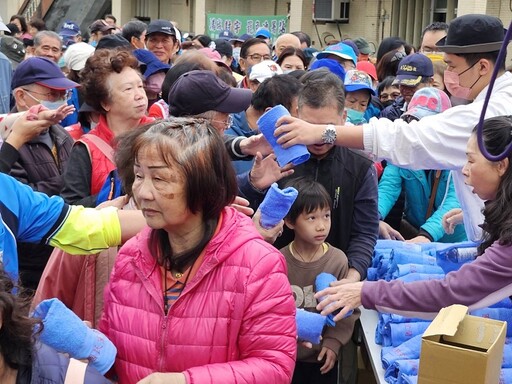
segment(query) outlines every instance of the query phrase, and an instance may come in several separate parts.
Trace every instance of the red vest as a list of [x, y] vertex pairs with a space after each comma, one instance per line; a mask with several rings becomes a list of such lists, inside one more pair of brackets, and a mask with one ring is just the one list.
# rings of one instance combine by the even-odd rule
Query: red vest
[[[105, 116], [101, 115], [98, 123], [95, 128], [88, 133], [80, 137], [79, 141], [87, 147], [90, 156], [92, 173], [91, 178], [91, 195], [97, 194], [101, 189], [104, 184], [107, 177], [112, 171], [116, 169], [116, 165], [109, 160], [105, 155], [88, 137], [90, 135], [94, 135], [104, 140], [108, 144], [112, 146], [114, 139], [113, 133], [108, 126]], [[140, 121], [141, 125], [154, 121], [155, 119], [145, 116]]]

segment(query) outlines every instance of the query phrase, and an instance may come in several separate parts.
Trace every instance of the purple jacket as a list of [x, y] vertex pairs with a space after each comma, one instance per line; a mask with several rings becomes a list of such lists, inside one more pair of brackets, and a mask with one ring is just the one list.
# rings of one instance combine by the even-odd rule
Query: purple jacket
[[389, 282], [381, 281], [364, 283], [361, 297], [363, 306], [368, 309], [375, 309], [382, 312], [394, 313], [410, 317], [433, 319], [441, 308], [454, 304], [462, 304], [468, 306], [470, 310], [486, 307], [512, 295], [512, 245], [501, 245], [496, 242], [474, 261], [464, 265], [457, 271], [447, 274], [443, 280], [431, 280], [405, 283], [397, 280]]

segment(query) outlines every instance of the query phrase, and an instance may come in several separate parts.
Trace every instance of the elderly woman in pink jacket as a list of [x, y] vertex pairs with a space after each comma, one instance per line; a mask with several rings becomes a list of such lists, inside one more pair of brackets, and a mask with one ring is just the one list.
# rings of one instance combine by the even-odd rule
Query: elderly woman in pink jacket
[[290, 383], [296, 352], [295, 305], [286, 274], [286, 263], [281, 254], [261, 238], [249, 218], [229, 206], [237, 192], [236, 180], [220, 135], [203, 119], [178, 118], [153, 124], [127, 134], [118, 144], [117, 163], [121, 178], [129, 185], [133, 177], [133, 194], [146, 219], [148, 227], [124, 245], [120, 251], [109, 283], [106, 289], [104, 311], [98, 327], [117, 346], [118, 352], [114, 368], [119, 383], [224, 383]]

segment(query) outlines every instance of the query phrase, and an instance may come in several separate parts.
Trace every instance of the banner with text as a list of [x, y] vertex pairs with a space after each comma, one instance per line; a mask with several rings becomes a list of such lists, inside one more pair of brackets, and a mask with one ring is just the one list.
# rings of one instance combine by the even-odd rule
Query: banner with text
[[272, 35], [272, 42], [280, 35], [286, 32], [287, 28], [287, 15], [253, 16], [234, 15], [222, 14], [218, 14], [208, 13], [206, 22], [207, 28], [207, 34], [213, 39], [218, 38], [219, 34], [222, 30], [230, 30], [237, 36], [247, 33], [253, 35], [259, 28], [263, 27], [269, 30]]

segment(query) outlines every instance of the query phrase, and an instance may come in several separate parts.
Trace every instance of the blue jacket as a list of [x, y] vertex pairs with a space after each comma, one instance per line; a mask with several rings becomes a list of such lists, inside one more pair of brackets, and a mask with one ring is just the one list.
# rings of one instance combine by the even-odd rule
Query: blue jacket
[[[241, 136], [249, 137], [254, 135], [255, 133], [248, 125], [246, 117], [245, 111], [238, 113], [232, 114], [233, 118], [233, 125], [224, 132], [226, 135]], [[248, 159], [238, 160], [233, 160], [232, 164], [235, 169], [236, 174], [238, 175], [248, 171], [252, 168], [253, 162], [253, 158], [249, 157]]]
[[444, 231], [442, 225], [442, 218], [445, 213], [454, 208], [461, 208], [456, 196], [453, 182], [449, 177], [450, 171], [441, 171], [440, 178], [431, 216], [425, 222], [425, 216], [427, 212], [431, 193], [432, 180], [435, 176], [435, 171], [430, 172], [427, 178], [427, 173], [422, 170], [414, 171], [387, 164], [378, 186], [378, 208], [380, 217], [385, 218], [397, 200], [403, 188], [405, 195], [405, 219], [414, 226], [428, 233], [437, 242], [459, 242], [467, 239], [463, 225], [456, 226], [454, 234], [448, 236]]

